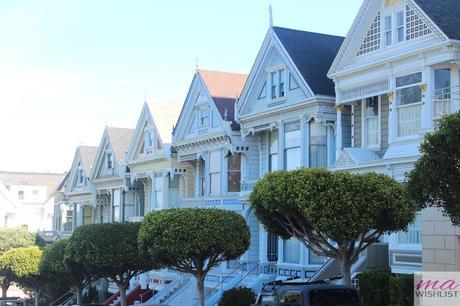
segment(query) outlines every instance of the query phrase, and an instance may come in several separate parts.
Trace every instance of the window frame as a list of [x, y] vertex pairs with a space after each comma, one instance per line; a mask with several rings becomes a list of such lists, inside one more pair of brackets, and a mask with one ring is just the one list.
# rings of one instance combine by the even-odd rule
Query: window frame
[[[420, 138], [419, 133], [421, 129], [421, 125], [423, 120], [422, 115], [423, 96], [423, 92], [420, 87], [423, 83], [423, 76], [424, 76], [422, 71], [411, 71], [413, 72], [408, 72], [396, 75], [394, 78], [394, 97], [393, 102], [395, 114], [394, 113], [395, 122], [394, 120], [395, 127], [394, 131], [397, 141], [402, 141], [416, 139]], [[399, 121], [398, 110], [412, 106], [416, 105], [420, 105], [420, 126], [417, 132], [413, 134], [409, 135], [399, 135]], [[409, 103], [411, 104], [398, 105], [397, 96], [398, 98], [398, 91], [412, 87], [418, 87], [421, 92], [421, 99], [419, 102]], [[420, 74], [420, 81], [413, 83], [403, 85], [399, 86], [397, 84], [397, 79], [403, 77], [414, 75]]]
[[[298, 169], [302, 167], [302, 154], [301, 150], [302, 146], [302, 137], [301, 126], [302, 122], [297, 120], [296, 121], [292, 121], [284, 123], [284, 155], [283, 168], [284, 170], [293, 170]], [[288, 169], [287, 164], [288, 166], [288, 153], [291, 152], [295, 152], [293, 151], [298, 151], [298, 158], [299, 160], [298, 167], [294, 168], [290, 168]], [[299, 136], [298, 137], [298, 142], [296, 145], [288, 146], [287, 143], [287, 139], [286, 135], [291, 132], [298, 132]], [[294, 125], [297, 124], [299, 128], [288, 131], [286, 131], [286, 127], [290, 125]]]
[[[381, 29], [382, 33], [381, 34], [382, 43], [381, 44], [384, 49], [390, 47], [395, 46], [406, 41], [406, 9], [403, 5], [399, 5], [395, 7], [388, 10], [383, 15], [383, 25]], [[398, 18], [401, 13], [402, 15], [402, 24], [398, 23], [399, 19]], [[402, 38], [400, 41], [399, 30], [402, 29]], [[390, 22], [390, 26], [391, 27], [387, 28], [387, 23], [388, 19]], [[389, 44], [387, 44], [389, 35]]]
[[111, 152], [106, 152], [106, 168], [109, 170], [114, 168], [113, 159], [113, 153]]
[[268, 73], [268, 80], [270, 83], [270, 101], [282, 100], [286, 98], [286, 93], [287, 75], [289, 75], [288, 69], [283, 65], [277, 65], [277, 66], [265, 71]]
[[[268, 172], [272, 172], [280, 170], [279, 163], [279, 143], [280, 139], [279, 134], [279, 130], [273, 130], [268, 133]], [[276, 152], [271, 151], [272, 147], [272, 138], [274, 134], [277, 134], [277, 138], [275, 142], [276, 142]], [[273, 160], [276, 160], [276, 165], [272, 165], [274, 164]]]
[[[361, 137], [362, 141], [361, 145], [363, 148], [367, 148], [373, 150], [380, 150], [381, 144], [381, 95], [370, 97], [361, 100], [361, 123], [362, 127]], [[368, 119], [375, 119], [376, 117], [378, 122], [377, 133], [377, 144], [369, 144], [368, 137]], [[377, 101], [378, 105], [378, 111], [377, 116], [367, 117], [367, 100], [375, 97], [379, 100]]]
[[[234, 152], [236, 153], [230, 154], [227, 157], [227, 192], [230, 193], [237, 193], [241, 192], [241, 185], [242, 165], [242, 153], [238, 153]], [[239, 173], [239, 183], [237, 184], [238, 188], [237, 189], [239, 190], [230, 190], [230, 180], [231, 174], [235, 174], [233, 173]], [[235, 170], [236, 169], [230, 169], [230, 158], [234, 158], [234, 156], [239, 156], [239, 169]]]
[[[209, 195], [213, 196], [217, 196], [221, 194], [222, 190], [221, 186], [222, 180], [221, 174], [222, 170], [221, 159], [221, 151], [211, 151], [213, 152], [209, 152]], [[213, 169], [213, 154], [216, 159], [217, 159], [218, 167], [215, 168], [217, 169]], [[218, 184], [216, 188], [219, 188], [217, 190], [213, 190], [213, 183], [216, 179], [218, 183]], [[214, 177], [215, 179], [212, 178]]]
[[[154, 149], [155, 147], [155, 134], [153, 128], [146, 128], [144, 131], [144, 151], [145, 153], [147, 149]], [[147, 141], [147, 135], [151, 135], [150, 136], [148, 139], [150, 142], [151, 140], [151, 145], [148, 145]]]

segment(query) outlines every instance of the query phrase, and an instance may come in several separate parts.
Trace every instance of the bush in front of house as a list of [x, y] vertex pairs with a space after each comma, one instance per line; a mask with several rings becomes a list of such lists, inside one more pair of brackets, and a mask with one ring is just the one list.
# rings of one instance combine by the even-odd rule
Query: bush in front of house
[[233, 288], [224, 292], [223, 296], [219, 302], [219, 306], [248, 306], [256, 302], [256, 296], [252, 290], [246, 287], [236, 287], [238, 288]]
[[359, 276], [359, 289], [364, 301], [364, 305], [369, 306], [402, 306], [413, 305], [414, 301], [413, 284], [414, 279], [413, 275], [399, 274], [392, 274], [388, 271], [370, 271], [364, 272]]

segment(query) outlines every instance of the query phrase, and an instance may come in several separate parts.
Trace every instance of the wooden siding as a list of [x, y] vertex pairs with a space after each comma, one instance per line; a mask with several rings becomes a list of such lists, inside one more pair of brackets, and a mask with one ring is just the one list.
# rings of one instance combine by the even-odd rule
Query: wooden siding
[[361, 135], [362, 131], [362, 121], [361, 123], [362, 118], [361, 103], [359, 103], [354, 105], [354, 120], [353, 124], [354, 132], [354, 147], [356, 148], [360, 148], [362, 144], [362, 139]]

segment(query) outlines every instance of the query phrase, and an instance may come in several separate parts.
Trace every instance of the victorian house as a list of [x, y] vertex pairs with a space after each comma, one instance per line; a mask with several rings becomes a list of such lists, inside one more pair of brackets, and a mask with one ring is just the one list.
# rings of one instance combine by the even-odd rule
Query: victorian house
[[93, 186], [90, 181], [90, 175], [94, 159], [97, 153], [98, 147], [90, 146], [78, 146], [74, 156], [73, 162], [64, 184], [61, 189], [60, 195], [55, 202], [55, 229], [59, 234], [59, 236], [68, 237], [77, 226], [93, 223], [94, 208], [93, 201]]
[[[238, 122], [241, 126], [241, 133], [250, 161], [243, 164], [242, 193], [246, 200], [253, 187], [256, 180], [271, 171], [296, 169], [302, 167], [312, 167], [325, 168], [335, 163], [335, 123], [336, 119], [334, 83], [327, 76], [327, 72], [343, 41], [342, 37], [301, 31], [277, 27], [270, 27], [254, 63], [237, 105]], [[258, 241], [258, 260], [261, 266], [260, 273], [279, 277], [294, 276], [310, 278], [326, 260], [317, 256], [294, 239], [284, 241], [265, 231], [262, 225], [257, 223], [252, 233], [254, 241]]]
[[[328, 74], [336, 84], [337, 119], [336, 163], [330, 169], [358, 172], [373, 171], [390, 175], [399, 181], [405, 181], [405, 174], [413, 168], [413, 164], [418, 158], [420, 141], [427, 132], [433, 131], [443, 115], [459, 110], [459, 69], [460, 51], [459, 47], [460, 31], [458, 16], [460, 12], [460, 2], [453, 0], [365, 0]], [[413, 272], [422, 270], [421, 214], [410, 227], [408, 232], [403, 232], [386, 237], [390, 250], [390, 265], [394, 272]], [[444, 245], [444, 241], [434, 236], [434, 230], [424, 237], [423, 248], [431, 249], [428, 253], [433, 256], [423, 256], [424, 268], [435, 264], [434, 247]], [[348, 122], [351, 118], [351, 130]]]
[[144, 195], [143, 190], [137, 186], [129, 184], [129, 170], [126, 163], [125, 156], [133, 133], [133, 129], [122, 128], [106, 127], [96, 154], [90, 174], [90, 180], [93, 187], [93, 197], [91, 215], [86, 217], [96, 223], [103, 223], [129, 220], [130, 217], [143, 215], [144, 210]]

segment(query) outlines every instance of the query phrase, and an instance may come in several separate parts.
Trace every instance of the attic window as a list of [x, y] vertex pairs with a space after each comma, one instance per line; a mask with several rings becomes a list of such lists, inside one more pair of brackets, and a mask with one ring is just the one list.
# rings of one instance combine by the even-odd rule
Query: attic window
[[199, 127], [205, 127], [209, 126], [209, 109], [207, 108], [205, 109], [199, 110]]
[[144, 144], [145, 149], [149, 149], [154, 147], [154, 135], [153, 130], [149, 129], [144, 131]]
[[271, 97], [272, 101], [274, 99], [281, 98], [285, 96], [285, 69], [279, 69], [281, 70], [271, 72], [270, 74], [271, 88]]
[[263, 85], [263, 86], [259, 94], [258, 99], [259, 100], [265, 99], [266, 97], [266, 81]]
[[107, 169], [113, 169], [113, 157], [112, 153], [106, 153]]
[[78, 182], [79, 184], [83, 184], [84, 182], [84, 175], [83, 170], [78, 170]]

